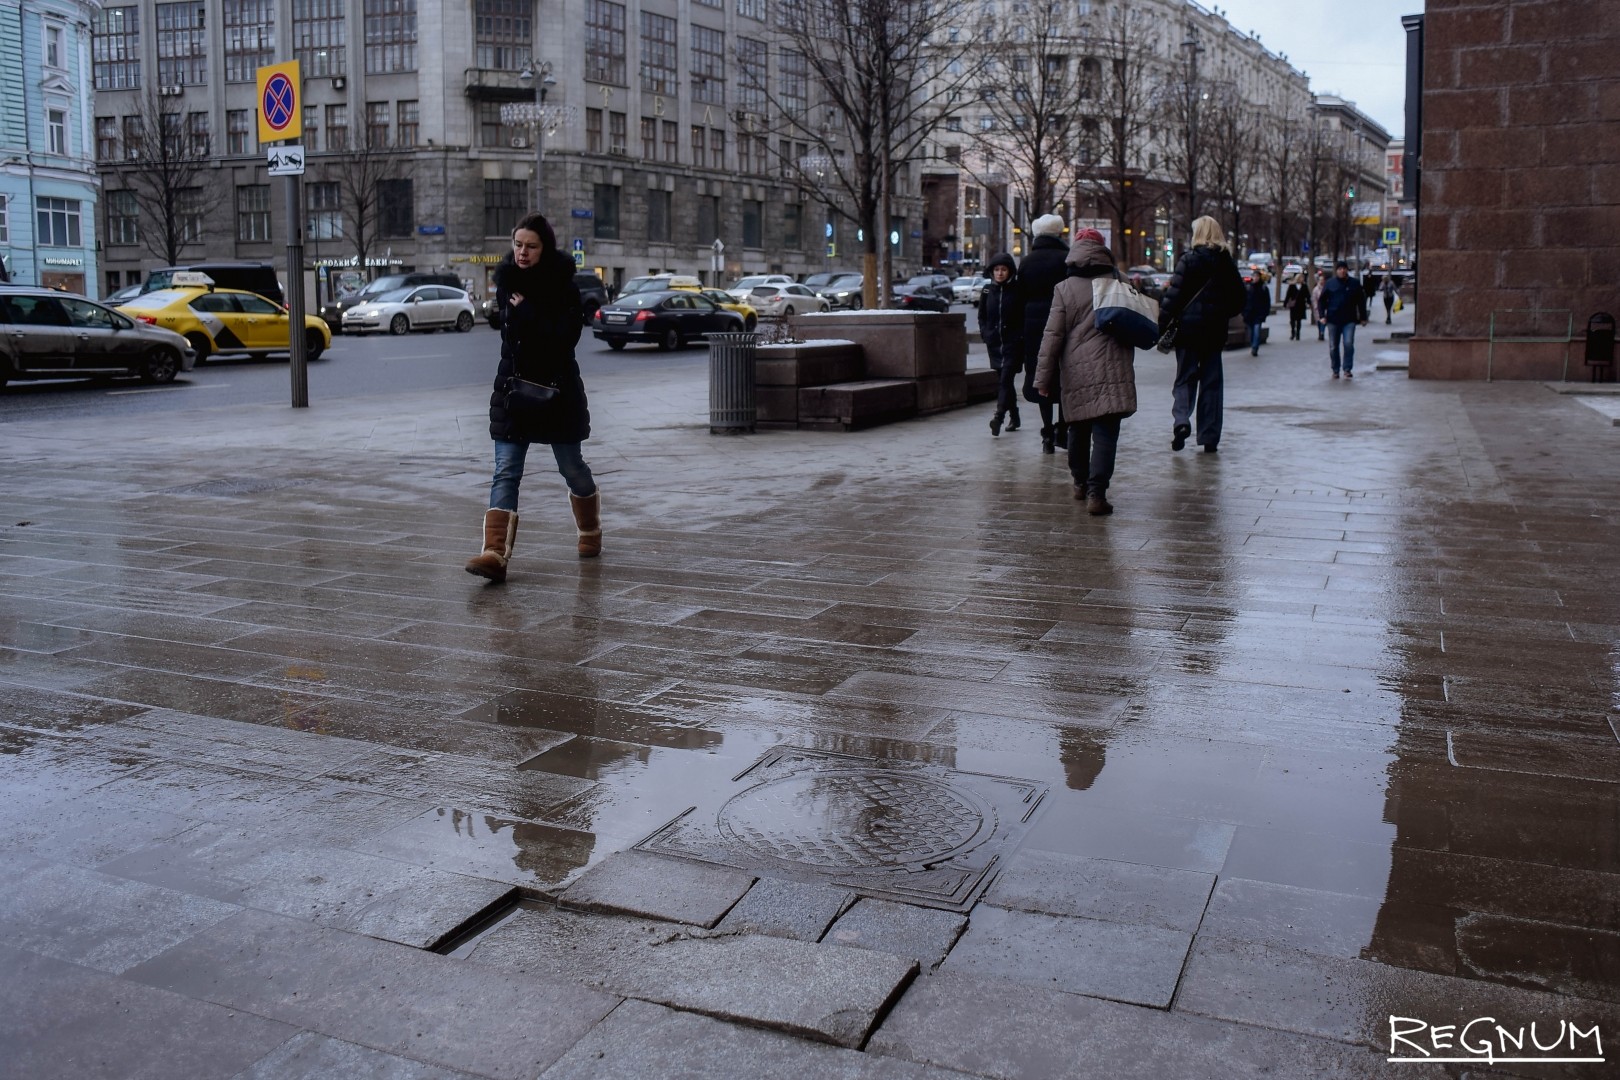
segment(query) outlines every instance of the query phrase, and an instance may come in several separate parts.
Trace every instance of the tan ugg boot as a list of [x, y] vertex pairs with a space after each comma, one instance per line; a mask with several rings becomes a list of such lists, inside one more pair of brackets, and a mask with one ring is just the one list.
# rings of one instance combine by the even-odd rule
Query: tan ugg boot
[[581, 558], [597, 557], [601, 552], [600, 493], [599, 488], [590, 496], [582, 498], [570, 493], [569, 497], [575, 520], [578, 533], [578, 553]]
[[505, 580], [509, 561], [512, 553], [519, 518], [517, 513], [492, 508], [486, 511], [484, 518], [484, 548], [483, 553], [469, 560], [465, 566], [467, 572], [499, 583]]

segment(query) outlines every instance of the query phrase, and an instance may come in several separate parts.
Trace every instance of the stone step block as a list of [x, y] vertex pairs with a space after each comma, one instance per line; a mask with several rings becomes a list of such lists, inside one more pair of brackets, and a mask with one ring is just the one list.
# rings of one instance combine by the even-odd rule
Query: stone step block
[[858, 380], [865, 375], [862, 348], [856, 344], [812, 343], [805, 344], [762, 346], [758, 348], [755, 369], [757, 387], [803, 387]]
[[965, 373], [967, 351], [966, 318], [964, 313], [858, 312], [835, 312], [799, 317], [794, 327], [807, 338], [851, 340], [861, 345], [865, 360], [864, 372], [868, 378], [922, 378], [944, 375], [959, 375]]
[[872, 379], [868, 380], [802, 388], [799, 393], [799, 415], [801, 424], [821, 424], [853, 430], [915, 416], [917, 411], [917, 383], [911, 379]]
[[963, 406], [968, 403], [968, 380], [965, 374], [920, 378], [916, 380], [917, 408], [918, 415], [927, 415]]
[[976, 369], [966, 373], [966, 383], [967, 403], [976, 403], [995, 401], [999, 391], [999, 372], [992, 369]]

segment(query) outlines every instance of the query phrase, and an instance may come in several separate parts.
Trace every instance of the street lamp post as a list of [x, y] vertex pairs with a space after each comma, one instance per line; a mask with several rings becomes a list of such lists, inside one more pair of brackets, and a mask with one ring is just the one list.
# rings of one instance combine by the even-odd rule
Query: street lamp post
[[[551, 63], [546, 61], [539, 64], [538, 68], [532, 63], [526, 64], [517, 77], [526, 88], [532, 84], [535, 95], [532, 125], [534, 130], [536, 151], [534, 209], [538, 213], [543, 211], [544, 191], [545, 142], [548, 125], [548, 118], [545, 101], [549, 89], [558, 83], [551, 71]], [[551, 123], [553, 131], [556, 125]]]

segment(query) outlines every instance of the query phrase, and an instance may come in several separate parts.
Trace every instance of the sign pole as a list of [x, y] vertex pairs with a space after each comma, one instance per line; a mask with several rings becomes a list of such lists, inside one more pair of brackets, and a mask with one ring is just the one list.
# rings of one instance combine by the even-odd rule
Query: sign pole
[[307, 408], [309, 404], [307, 360], [305, 344], [305, 305], [303, 273], [303, 240], [301, 174], [286, 175], [288, 241], [287, 245], [288, 287], [290, 377], [291, 381], [291, 408]]
[[309, 403], [304, 319], [303, 240], [301, 177], [304, 170], [304, 151], [299, 142], [302, 133], [301, 92], [301, 72], [298, 60], [256, 68], [256, 79], [259, 104], [258, 140], [268, 147], [269, 174], [287, 177], [287, 286], [291, 403], [292, 408], [307, 408]]

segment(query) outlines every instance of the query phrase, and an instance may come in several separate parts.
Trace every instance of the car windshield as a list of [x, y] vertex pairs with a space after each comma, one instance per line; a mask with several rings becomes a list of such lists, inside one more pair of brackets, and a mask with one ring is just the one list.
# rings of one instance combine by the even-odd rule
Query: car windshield
[[621, 295], [626, 295], [649, 291], [659, 291], [667, 288], [667, 278], [645, 277], [632, 278], [622, 286]]
[[840, 275], [836, 273], [818, 273], [807, 276], [804, 280], [803, 284], [810, 288], [814, 288], [830, 284], [837, 279]]
[[779, 287], [767, 285], [755, 286], [751, 291], [751, 295], [765, 297], [775, 296], [780, 291]]
[[667, 294], [664, 290], [649, 290], [632, 295], [623, 297], [612, 306], [619, 308], [641, 309], [657, 305]]
[[365, 286], [357, 296], [368, 299], [378, 297], [384, 294], [398, 290], [404, 286], [405, 278], [401, 275], [390, 275], [379, 278]]
[[366, 297], [369, 300], [380, 303], [394, 303], [403, 301], [414, 292], [414, 287], [403, 287]]
[[935, 279], [935, 275], [920, 275], [908, 279], [905, 283], [909, 285], [931, 285]]
[[838, 288], [856, 288], [862, 286], [863, 280], [862, 275], [845, 274], [833, 278], [829, 285]]
[[767, 284], [767, 277], [763, 275], [756, 275], [742, 278], [732, 284], [727, 291], [734, 291], [748, 289]]

